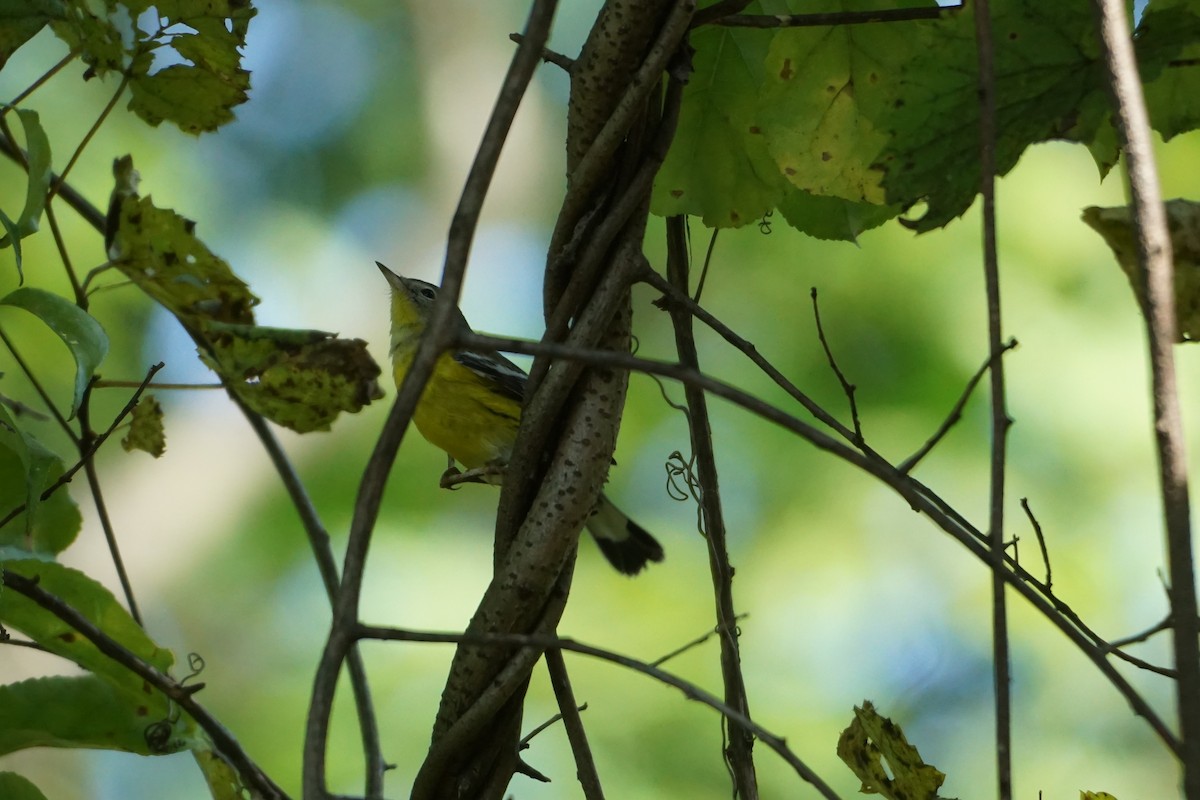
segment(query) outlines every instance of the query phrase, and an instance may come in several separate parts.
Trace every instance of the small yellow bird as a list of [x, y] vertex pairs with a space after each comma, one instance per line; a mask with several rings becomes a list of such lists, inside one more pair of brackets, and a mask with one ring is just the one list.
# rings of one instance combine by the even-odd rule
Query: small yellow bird
[[[458, 350], [441, 354], [412, 418], [423, 437], [470, 470], [497, 469], [484, 479], [496, 482], [511, 455], [519, 425], [528, 374], [496, 351]], [[416, 279], [402, 277], [376, 262], [391, 288], [391, 336], [390, 347], [395, 381], [398, 388], [409, 370], [438, 293], [438, 287]], [[660, 562], [664, 556], [661, 545], [602, 495], [586, 526], [604, 555], [617, 570], [628, 575], [635, 575], [650, 561]], [[466, 332], [471, 327], [456, 307], [454, 324]]]

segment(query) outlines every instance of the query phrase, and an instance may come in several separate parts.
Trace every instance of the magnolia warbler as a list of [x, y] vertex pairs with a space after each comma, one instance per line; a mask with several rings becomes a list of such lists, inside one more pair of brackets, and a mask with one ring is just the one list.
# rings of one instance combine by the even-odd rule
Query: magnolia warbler
[[[481, 470], [489, 482], [496, 482], [510, 457], [518, 430], [528, 374], [497, 352], [461, 349], [441, 354], [412, 418], [424, 438], [446, 452], [452, 460], [471, 470]], [[390, 351], [397, 388], [410, 368], [437, 295], [438, 287], [416, 279], [402, 277], [376, 262], [391, 288], [391, 332]], [[650, 561], [662, 561], [664, 553], [659, 543], [602, 495], [586, 525], [604, 555], [617, 570], [628, 575], [636, 574]], [[454, 308], [454, 324], [466, 332], [471, 328], [459, 309]]]

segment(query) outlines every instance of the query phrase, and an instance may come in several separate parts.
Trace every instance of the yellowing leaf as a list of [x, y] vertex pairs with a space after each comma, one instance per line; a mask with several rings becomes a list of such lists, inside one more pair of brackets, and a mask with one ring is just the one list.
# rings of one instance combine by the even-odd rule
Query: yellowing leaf
[[[1178, 342], [1200, 340], [1200, 205], [1182, 198], [1166, 202], [1167, 219], [1174, 257], [1174, 283]], [[1103, 237], [1129, 280], [1140, 308], [1145, 308], [1145, 281], [1140, 271], [1130, 209], [1126, 207], [1107, 208], [1089, 207], [1083, 212], [1082, 219]]]
[[153, 395], [144, 395], [132, 411], [130, 429], [121, 442], [124, 449], [129, 452], [135, 449], [142, 450], [157, 458], [165, 453], [165, 435], [163, 425], [163, 413], [160, 403]]
[[855, 718], [842, 733], [837, 746], [837, 754], [862, 782], [861, 792], [867, 794], [879, 794], [890, 800], [939, 800], [938, 790], [946, 778], [943, 773], [922, 761], [916, 748], [908, 743], [901, 729], [888, 718], [878, 715], [870, 701], [865, 701], [861, 708], [855, 707]]
[[202, 331], [211, 348], [209, 352], [201, 351], [201, 357], [249, 407], [275, 422], [302, 433], [327, 429], [340, 411], [356, 412], [370, 402], [383, 396], [377, 380], [381, 370], [366, 351], [366, 343], [361, 340], [338, 339], [332, 334], [319, 331], [290, 330], [244, 325], [209, 323]]
[[115, 223], [109, 255], [116, 267], [144, 291], [181, 319], [199, 318], [234, 323], [249, 323], [253, 321], [252, 307], [259, 302], [243, 281], [234, 274], [227, 263], [212, 253], [194, 234], [195, 224], [170, 210], [155, 207], [150, 197], [140, 198], [135, 194], [129, 193], [122, 196], [111, 211]]
[[1117, 798], [1109, 793], [1105, 792], [1101, 792], [1081, 791], [1080, 796], [1080, 800], [1117, 800]]

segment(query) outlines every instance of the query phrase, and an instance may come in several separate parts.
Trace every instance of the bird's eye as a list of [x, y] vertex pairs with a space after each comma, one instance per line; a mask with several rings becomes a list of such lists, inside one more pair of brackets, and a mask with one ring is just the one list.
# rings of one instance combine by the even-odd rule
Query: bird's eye
[[420, 290], [421, 295], [427, 299], [431, 300], [435, 299], [436, 295], [435, 291], [429, 287], [425, 287]]

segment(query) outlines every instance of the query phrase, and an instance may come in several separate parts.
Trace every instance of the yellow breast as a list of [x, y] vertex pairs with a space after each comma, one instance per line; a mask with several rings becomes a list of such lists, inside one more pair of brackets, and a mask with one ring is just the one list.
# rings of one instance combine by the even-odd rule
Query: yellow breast
[[[446, 452], [458, 463], [469, 469], [508, 461], [519, 424], [521, 406], [510, 398], [497, 394], [475, 373], [458, 363], [448, 353], [441, 356], [412, 419], [424, 438]], [[400, 384], [411, 362], [395, 363], [396, 384]]]

